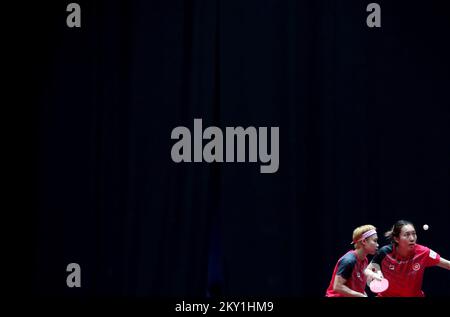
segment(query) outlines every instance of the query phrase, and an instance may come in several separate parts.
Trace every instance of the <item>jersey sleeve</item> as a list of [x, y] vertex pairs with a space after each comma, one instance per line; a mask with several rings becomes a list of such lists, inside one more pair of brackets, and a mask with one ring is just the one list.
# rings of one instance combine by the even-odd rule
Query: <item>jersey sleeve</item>
[[381, 268], [381, 263], [386, 255], [391, 252], [392, 252], [392, 246], [388, 245], [390, 246], [385, 246], [379, 249], [373, 258], [371, 262], [372, 263], [378, 264]]
[[350, 254], [348, 254], [341, 258], [341, 259], [338, 264], [338, 268], [336, 274], [341, 276], [346, 280], [350, 278], [352, 274], [353, 270], [354, 267], [356, 263], [356, 259], [354, 255]]
[[440, 255], [434, 251], [428, 248], [425, 249], [427, 249], [426, 252], [427, 256], [425, 262], [425, 266], [428, 267], [437, 265], [440, 261]]

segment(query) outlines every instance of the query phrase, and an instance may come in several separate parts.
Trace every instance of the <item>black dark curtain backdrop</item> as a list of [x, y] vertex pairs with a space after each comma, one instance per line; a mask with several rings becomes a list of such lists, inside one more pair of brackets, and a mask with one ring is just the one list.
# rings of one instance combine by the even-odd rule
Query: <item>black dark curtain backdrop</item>
[[[32, 202], [33, 293], [42, 295], [195, 296], [205, 295], [323, 297], [337, 259], [349, 249], [353, 228], [371, 222], [383, 233], [399, 218], [415, 222], [419, 241], [449, 259], [450, 191], [450, 11], [445, 1], [378, 1], [382, 10], [382, 27], [371, 29], [366, 26], [366, 5], [372, 1], [324, 0], [297, 1], [293, 0], [180, 0], [81, 1], [82, 29], [71, 29], [66, 26], [68, 0], [36, 5], [23, 10], [34, 10], [34, 26], [29, 32], [31, 73], [29, 96], [31, 102], [34, 180]], [[174, 163], [170, 157], [172, 128], [183, 125], [193, 129], [193, 118], [203, 118], [203, 126], [278, 126], [280, 130], [280, 167], [276, 174], [261, 174], [257, 163]], [[441, 268], [427, 269], [423, 288], [428, 296], [450, 296], [450, 273]], [[81, 265], [82, 288], [66, 287], [66, 266], [73, 261]], [[425, 222], [431, 226], [427, 232], [420, 229]]]

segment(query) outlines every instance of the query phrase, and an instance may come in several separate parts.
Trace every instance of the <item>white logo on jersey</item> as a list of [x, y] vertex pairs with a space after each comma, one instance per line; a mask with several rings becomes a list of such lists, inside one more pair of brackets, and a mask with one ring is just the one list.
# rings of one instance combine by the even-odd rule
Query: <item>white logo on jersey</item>
[[416, 271], [418, 271], [420, 268], [420, 264], [419, 263], [415, 263], [413, 266], [413, 270]]
[[390, 271], [391, 270], [395, 270], [395, 266], [391, 264], [389, 266]]
[[437, 255], [437, 253], [430, 249], [429, 257], [433, 259], [436, 259]]

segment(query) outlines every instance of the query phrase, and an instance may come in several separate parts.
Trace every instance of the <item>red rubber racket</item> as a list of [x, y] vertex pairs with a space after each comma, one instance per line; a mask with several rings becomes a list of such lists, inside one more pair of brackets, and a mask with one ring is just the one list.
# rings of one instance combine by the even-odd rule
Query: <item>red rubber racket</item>
[[383, 278], [381, 279], [383, 280], [376, 280], [376, 279], [371, 282], [369, 286], [371, 291], [375, 293], [379, 293], [383, 292], [388, 289], [389, 285], [389, 281], [387, 279]]

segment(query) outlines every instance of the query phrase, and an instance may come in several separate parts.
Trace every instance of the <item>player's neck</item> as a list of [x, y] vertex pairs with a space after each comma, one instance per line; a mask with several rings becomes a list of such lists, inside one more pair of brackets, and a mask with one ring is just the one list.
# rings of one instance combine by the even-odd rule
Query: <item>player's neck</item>
[[357, 256], [359, 260], [363, 260], [366, 256], [367, 254], [364, 250], [364, 248], [360, 248], [355, 250]]
[[398, 247], [398, 244], [396, 247], [396, 252], [398, 256], [405, 259], [410, 257], [412, 253], [410, 250], [406, 249], [402, 249]]

